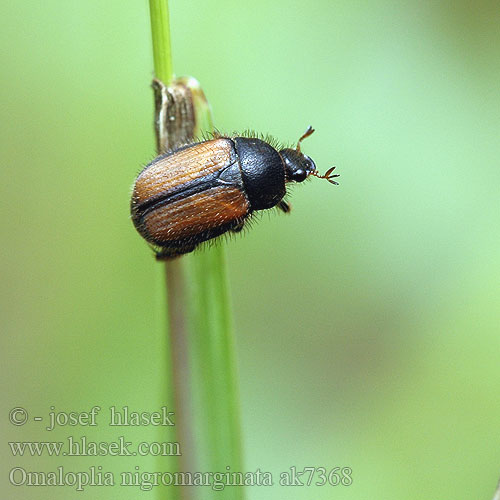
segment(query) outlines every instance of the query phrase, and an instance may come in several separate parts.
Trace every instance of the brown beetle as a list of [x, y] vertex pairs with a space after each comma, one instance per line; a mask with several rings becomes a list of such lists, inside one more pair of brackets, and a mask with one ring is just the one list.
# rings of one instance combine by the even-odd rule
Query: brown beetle
[[209, 140], [183, 146], [175, 150], [159, 156], [143, 169], [134, 183], [131, 205], [132, 220], [137, 230], [155, 249], [158, 260], [170, 259], [192, 251], [199, 244], [230, 231], [239, 232], [253, 212], [277, 206], [286, 213], [291, 209], [283, 199], [286, 193], [286, 183], [303, 181], [312, 175], [336, 184], [333, 166], [323, 175], [318, 175], [314, 162], [300, 150], [300, 142], [313, 133], [314, 129], [310, 126], [299, 140], [295, 149], [289, 148], [277, 150], [266, 141], [255, 137], [235, 137], [217, 136]]

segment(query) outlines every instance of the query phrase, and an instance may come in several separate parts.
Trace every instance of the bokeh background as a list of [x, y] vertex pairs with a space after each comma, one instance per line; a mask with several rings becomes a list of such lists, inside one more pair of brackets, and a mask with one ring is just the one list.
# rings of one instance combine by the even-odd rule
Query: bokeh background
[[[292, 142], [311, 124], [318, 130], [303, 146], [322, 171], [335, 163], [342, 176], [339, 188], [317, 180], [293, 189], [291, 216], [272, 213], [243, 236], [227, 243], [240, 379], [246, 470], [286, 471], [292, 466], [352, 467], [352, 487], [249, 488], [248, 499], [491, 498], [500, 473], [500, 166], [500, 10], [497, 1], [283, 1], [170, 1], [175, 72], [197, 77], [212, 105], [217, 127], [228, 131], [252, 128]], [[48, 433], [35, 424], [14, 428], [7, 420], [8, 410], [16, 405], [46, 416], [50, 406], [67, 411], [126, 404], [141, 410], [154, 410], [162, 404], [164, 349], [161, 327], [162, 272], [128, 220], [129, 189], [137, 172], [154, 154], [151, 89], [152, 61], [147, 1], [5, 2], [2, 9], [1, 62], [2, 321], [2, 434], [4, 440], [65, 438], [69, 429]], [[50, 470], [61, 464], [73, 471], [100, 464], [104, 470], [161, 470], [159, 459], [81, 458], [13, 458], [3, 442], [2, 498], [49, 499], [76, 497], [72, 488], [16, 488], [8, 484], [8, 471], [15, 465], [31, 470]], [[165, 492], [87, 488], [78, 498], [160, 498]], [[94, 439], [115, 440], [117, 432], [101, 426], [89, 433]], [[144, 428], [126, 438], [161, 439], [160, 429]]]

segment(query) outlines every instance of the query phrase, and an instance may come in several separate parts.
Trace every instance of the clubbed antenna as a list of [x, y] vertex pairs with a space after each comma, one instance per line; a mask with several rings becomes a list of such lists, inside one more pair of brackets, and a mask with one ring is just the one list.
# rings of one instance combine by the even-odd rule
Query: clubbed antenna
[[297, 144], [296, 150], [299, 152], [301, 151], [300, 148], [300, 144], [303, 140], [311, 135], [316, 130], [311, 126], [309, 126], [305, 132], [300, 138]]
[[338, 177], [341, 175], [339, 174], [332, 174], [336, 167], [334, 166], [333, 166], [324, 173], [326, 174], [320, 175], [316, 170], [310, 173], [310, 175], [312, 175], [316, 177], [321, 179], [325, 179], [332, 184], [336, 185], [340, 184], [334, 180], [333, 179]]

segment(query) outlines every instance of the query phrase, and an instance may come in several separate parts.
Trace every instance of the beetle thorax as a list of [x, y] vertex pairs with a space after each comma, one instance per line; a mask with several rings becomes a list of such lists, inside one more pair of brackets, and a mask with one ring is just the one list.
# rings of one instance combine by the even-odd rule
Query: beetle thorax
[[246, 194], [250, 202], [252, 210], [259, 210], [271, 208], [278, 204], [285, 194], [286, 190], [285, 186], [286, 176], [282, 159], [278, 152], [269, 144], [257, 138], [235, 137], [234, 141], [240, 164], [243, 182]]

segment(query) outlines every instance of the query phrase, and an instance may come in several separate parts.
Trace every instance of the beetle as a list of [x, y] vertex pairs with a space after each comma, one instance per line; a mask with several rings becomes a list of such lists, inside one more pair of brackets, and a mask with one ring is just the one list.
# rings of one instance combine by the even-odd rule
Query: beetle
[[140, 234], [154, 249], [158, 260], [168, 260], [192, 251], [201, 243], [217, 237], [229, 231], [239, 233], [254, 212], [277, 207], [286, 213], [290, 211], [290, 205], [283, 199], [286, 194], [286, 184], [294, 182], [302, 182], [310, 176], [326, 179], [333, 184], [338, 184], [334, 179], [339, 174], [333, 174], [334, 166], [323, 175], [319, 174], [312, 159], [301, 152], [300, 143], [315, 131], [309, 126], [297, 143], [296, 148], [275, 148], [266, 140], [253, 136], [225, 136], [217, 134], [211, 139], [186, 145], [157, 157], [141, 171], [134, 183], [131, 204], [131, 214], [133, 223]]

